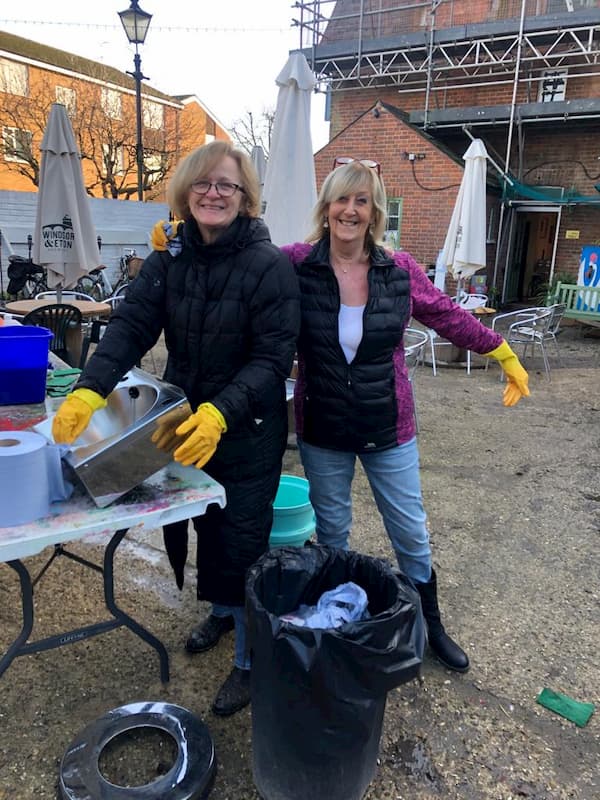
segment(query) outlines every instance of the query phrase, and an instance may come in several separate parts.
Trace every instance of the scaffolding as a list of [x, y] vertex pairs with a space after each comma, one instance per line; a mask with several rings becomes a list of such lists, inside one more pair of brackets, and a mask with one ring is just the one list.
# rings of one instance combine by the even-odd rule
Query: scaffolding
[[[321, 89], [335, 92], [369, 88], [395, 87], [399, 93], [421, 91], [435, 92], [466, 88], [540, 82], [544, 78], [534, 72], [565, 69], [578, 77], [597, 75], [600, 56], [600, 3], [596, 0], [499, 0], [491, 3], [488, 18], [480, 22], [455, 24], [462, 19], [457, 9], [470, 5], [462, 0], [429, 0], [417, 3], [406, 0], [313, 0], [294, 4], [298, 15], [294, 20], [300, 31], [300, 46], [316, 75]], [[515, 70], [519, 48], [519, 71]]]
[[[521, 137], [522, 123], [600, 119], [600, 102], [595, 81], [588, 84], [597, 90], [586, 97], [576, 96], [568, 102], [555, 93], [565, 86], [565, 74], [570, 79], [600, 77], [600, 0], [492, 0], [486, 5], [465, 0], [317, 0], [295, 3], [301, 48], [315, 73], [320, 90], [335, 94], [364, 89], [393, 89], [400, 95], [413, 94], [407, 104], [415, 110], [415, 95], [422, 95], [421, 110], [410, 111], [409, 122], [440, 136], [442, 128], [466, 131], [476, 125], [495, 127], [501, 125], [506, 132], [506, 147], [502, 175], [509, 176], [514, 130]], [[453, 91], [494, 88], [502, 105], [466, 107], [460, 102], [447, 102]], [[501, 205], [493, 281], [496, 285], [505, 223], [505, 210], [509, 208], [509, 240], [505, 251], [507, 262], [513, 236], [514, 216], [506, 197]], [[567, 199], [568, 203], [594, 200], [580, 197]], [[553, 270], [557, 243], [555, 239], [552, 260]], [[562, 205], [558, 204], [559, 222]]]

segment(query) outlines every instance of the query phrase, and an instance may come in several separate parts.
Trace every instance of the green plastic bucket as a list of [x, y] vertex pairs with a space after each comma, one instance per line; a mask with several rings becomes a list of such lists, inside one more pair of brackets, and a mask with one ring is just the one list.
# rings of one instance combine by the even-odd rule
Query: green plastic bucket
[[282, 474], [273, 508], [273, 523], [269, 541], [270, 547], [287, 546], [301, 546], [313, 536], [315, 529], [315, 521], [314, 512], [309, 499], [309, 485], [307, 480], [296, 476]]

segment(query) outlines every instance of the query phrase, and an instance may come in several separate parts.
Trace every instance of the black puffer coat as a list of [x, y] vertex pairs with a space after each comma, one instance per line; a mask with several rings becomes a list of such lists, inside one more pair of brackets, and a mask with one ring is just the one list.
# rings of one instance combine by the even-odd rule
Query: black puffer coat
[[215, 454], [203, 469], [225, 487], [228, 505], [194, 521], [198, 531], [199, 597], [219, 603], [241, 605], [244, 601], [244, 577], [246, 569], [266, 550], [272, 522], [272, 503], [276, 494], [287, 435], [285, 380], [291, 369], [299, 326], [299, 293], [295, 273], [287, 258], [270, 241], [268, 230], [261, 220], [239, 217], [215, 244], [204, 245], [194, 220], [186, 221], [183, 230], [184, 248], [177, 258], [156, 251], [149, 256], [113, 317], [98, 347], [82, 374], [78, 387], [87, 387], [106, 397], [121, 377], [154, 345], [163, 329], [169, 356], [164, 378], [184, 389], [194, 411], [201, 402], [212, 402], [222, 413], [228, 425]]

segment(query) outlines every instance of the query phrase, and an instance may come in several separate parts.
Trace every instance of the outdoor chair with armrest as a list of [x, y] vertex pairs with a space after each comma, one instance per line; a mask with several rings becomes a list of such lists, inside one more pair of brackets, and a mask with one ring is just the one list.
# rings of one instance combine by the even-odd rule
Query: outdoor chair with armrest
[[[88, 330], [82, 345], [81, 364], [81, 369], [85, 364], [89, 349], [90, 344], [98, 344], [109, 321], [109, 317], [101, 317], [90, 322]], [[106, 298], [102, 301], [107, 305], [111, 306], [111, 313], [125, 298], [125, 294], [114, 297]]]
[[[484, 294], [471, 294], [464, 292], [459, 297], [452, 297], [451, 300], [465, 310], [469, 311], [473, 311], [478, 308], [485, 308], [488, 302], [488, 296]], [[436, 348], [443, 347], [453, 347], [453, 343], [443, 340], [434, 329], [427, 329], [429, 337], [431, 356], [433, 375], [437, 376]], [[467, 350], [466, 369], [469, 376], [471, 369], [471, 351]]]
[[[81, 364], [81, 369], [85, 364], [89, 349], [90, 344], [98, 344], [110, 319], [110, 314], [109, 317], [103, 317], [92, 321], [89, 335], [85, 337], [82, 347]], [[125, 294], [119, 294], [119, 295], [103, 299], [103, 303], [111, 306], [111, 314], [125, 298]], [[152, 363], [154, 374], [157, 372], [156, 362], [152, 350], [147, 353]], [[141, 366], [141, 363], [137, 363], [136, 366]]]
[[492, 324], [492, 329], [503, 335], [508, 344], [512, 347], [522, 346], [522, 357], [526, 359], [530, 346], [533, 357], [536, 344], [540, 347], [546, 375], [551, 381], [549, 363], [545, 345], [549, 338], [553, 340], [558, 351], [556, 340], [556, 332], [563, 314], [558, 308], [556, 327], [554, 325], [555, 307], [538, 306], [497, 315]]
[[417, 410], [415, 387], [414, 381], [418, 365], [423, 363], [424, 353], [424, 349], [429, 340], [429, 335], [427, 331], [411, 327], [407, 327], [404, 332], [403, 340], [404, 346], [405, 363], [408, 371], [408, 377], [411, 387], [414, 409], [415, 424], [417, 434], [419, 431], [419, 420]]
[[[82, 292], [67, 290], [61, 290], [61, 299], [81, 300], [93, 302], [98, 302], [92, 297]], [[50, 291], [46, 291], [40, 292], [35, 295], [35, 299], [43, 299], [57, 297], [57, 290], [52, 290]]]

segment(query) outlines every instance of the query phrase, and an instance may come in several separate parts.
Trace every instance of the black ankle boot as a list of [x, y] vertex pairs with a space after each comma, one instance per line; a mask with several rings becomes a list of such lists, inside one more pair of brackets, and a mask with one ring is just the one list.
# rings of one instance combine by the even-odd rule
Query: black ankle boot
[[234, 629], [234, 620], [232, 616], [220, 617], [210, 614], [202, 623], [193, 629], [186, 643], [186, 650], [191, 653], [198, 653], [206, 651], [214, 647], [225, 633]]
[[245, 707], [250, 703], [250, 671], [234, 667], [229, 675], [219, 690], [212, 707], [213, 713], [219, 716], [228, 716], [233, 714]]
[[440, 614], [437, 597], [437, 581], [435, 572], [432, 568], [430, 580], [426, 583], [417, 583], [416, 587], [420, 596], [423, 613], [427, 626], [427, 636], [429, 647], [441, 663], [449, 669], [459, 672], [466, 672], [469, 668], [469, 660], [466, 654], [460, 647], [446, 632], [440, 618]]

